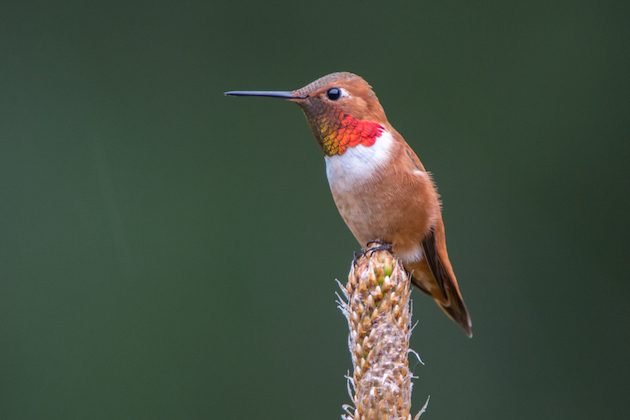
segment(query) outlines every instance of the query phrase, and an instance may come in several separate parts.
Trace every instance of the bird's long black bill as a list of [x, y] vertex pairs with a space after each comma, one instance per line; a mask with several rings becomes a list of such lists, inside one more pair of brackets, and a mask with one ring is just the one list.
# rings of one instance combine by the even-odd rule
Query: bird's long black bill
[[291, 91], [228, 91], [223, 94], [230, 96], [248, 96], [269, 97], [285, 99], [303, 99], [306, 97], [294, 95]]

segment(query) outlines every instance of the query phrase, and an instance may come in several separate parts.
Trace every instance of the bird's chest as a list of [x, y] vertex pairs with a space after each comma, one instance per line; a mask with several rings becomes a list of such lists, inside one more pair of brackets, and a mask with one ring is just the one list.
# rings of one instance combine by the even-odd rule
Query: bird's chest
[[367, 147], [361, 145], [349, 149], [342, 155], [329, 156], [325, 158], [327, 175], [329, 183], [335, 202], [342, 217], [357, 238], [367, 235], [367, 231], [379, 230], [379, 226], [384, 210], [387, 201], [383, 196], [379, 196], [380, 185], [387, 177], [388, 167], [391, 163], [393, 140], [389, 133], [385, 132], [377, 140], [374, 145]]
[[362, 145], [350, 148], [340, 155], [326, 156], [325, 158], [327, 178], [333, 194], [360, 193], [368, 186], [380, 178], [390, 162], [393, 143], [393, 139], [390, 133], [384, 131], [372, 146], [367, 147]]

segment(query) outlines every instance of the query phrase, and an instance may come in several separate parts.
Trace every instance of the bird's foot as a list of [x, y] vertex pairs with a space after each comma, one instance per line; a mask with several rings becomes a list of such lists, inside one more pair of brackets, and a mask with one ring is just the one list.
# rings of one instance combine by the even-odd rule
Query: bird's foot
[[355, 251], [354, 250], [352, 263], [353, 267], [356, 267], [358, 263], [358, 260], [365, 255], [365, 251], [361, 250], [362, 251]]
[[374, 239], [376, 240], [371, 240], [366, 244], [367, 248], [364, 253], [371, 257], [374, 252], [381, 251], [392, 251], [392, 244], [388, 242], [384, 241], [380, 239]]
[[354, 251], [352, 263], [355, 268], [358, 262], [361, 257], [366, 256], [371, 257], [374, 252], [381, 251], [392, 251], [392, 244], [383, 240], [379, 239], [374, 239], [366, 243], [366, 248], [359, 251]]

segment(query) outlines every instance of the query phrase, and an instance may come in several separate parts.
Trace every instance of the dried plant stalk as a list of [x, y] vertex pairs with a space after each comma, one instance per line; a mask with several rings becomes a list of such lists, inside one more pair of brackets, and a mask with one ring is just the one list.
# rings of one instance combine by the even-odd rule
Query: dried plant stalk
[[358, 259], [351, 269], [346, 287], [342, 287], [346, 300], [340, 300], [340, 306], [348, 321], [349, 329], [349, 346], [354, 370], [349, 382], [354, 387], [354, 393], [350, 392], [355, 407], [344, 406], [346, 413], [343, 418], [348, 420], [381, 419], [410, 419], [411, 393], [412, 385], [408, 362], [409, 342], [411, 332], [410, 317], [410, 279], [401, 265], [390, 252], [382, 250], [367, 254]]

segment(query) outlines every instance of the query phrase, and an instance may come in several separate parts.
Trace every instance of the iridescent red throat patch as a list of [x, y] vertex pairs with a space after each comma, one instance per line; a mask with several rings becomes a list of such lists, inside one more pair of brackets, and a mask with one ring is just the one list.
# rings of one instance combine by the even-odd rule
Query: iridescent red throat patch
[[380, 124], [375, 122], [363, 120], [358, 120], [349, 115], [343, 115], [339, 120], [331, 124], [324, 121], [319, 125], [321, 142], [323, 149], [327, 156], [338, 155], [345, 153], [347, 149], [361, 145], [368, 147], [372, 146], [385, 128]]

